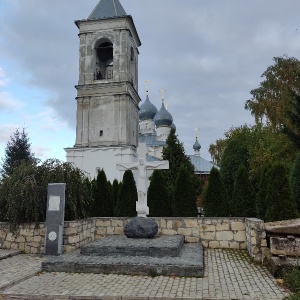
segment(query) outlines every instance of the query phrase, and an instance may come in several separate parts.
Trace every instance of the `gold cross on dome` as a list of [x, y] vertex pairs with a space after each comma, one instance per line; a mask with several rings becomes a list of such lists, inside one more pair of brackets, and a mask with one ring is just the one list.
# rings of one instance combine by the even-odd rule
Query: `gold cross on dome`
[[149, 80], [145, 80], [146, 86], [146, 92], [148, 96], [149, 90], [149, 85], [150, 81]]
[[168, 110], [169, 101], [164, 102], [166, 103], [166, 110]]
[[164, 99], [166, 90], [164, 89], [163, 88], [160, 92], [162, 93], [162, 102], [164, 102]]
[[199, 128], [195, 128], [194, 130], [196, 133], [196, 137], [198, 140], [198, 132], [201, 130]]

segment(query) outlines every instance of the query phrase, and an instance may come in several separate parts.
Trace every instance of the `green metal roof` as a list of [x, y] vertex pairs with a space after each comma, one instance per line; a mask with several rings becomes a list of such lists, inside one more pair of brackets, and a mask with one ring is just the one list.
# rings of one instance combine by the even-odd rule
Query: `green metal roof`
[[127, 15], [119, 0], [100, 0], [99, 2], [92, 12], [88, 18], [88, 20], [97, 19], [115, 18], [118, 17], [127, 16]]

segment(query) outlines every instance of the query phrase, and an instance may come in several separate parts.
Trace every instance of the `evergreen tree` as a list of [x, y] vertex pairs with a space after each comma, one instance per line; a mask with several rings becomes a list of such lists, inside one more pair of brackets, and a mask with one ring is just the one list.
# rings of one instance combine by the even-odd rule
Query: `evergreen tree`
[[294, 200], [297, 204], [298, 211], [300, 212], [300, 152], [298, 152], [298, 154], [296, 158], [293, 166], [291, 172], [290, 176], [291, 192], [292, 196]]
[[119, 192], [117, 204], [116, 211], [115, 215], [118, 217], [134, 217], [137, 215], [136, 208], [136, 202], [138, 201], [137, 190], [135, 182], [132, 171], [127, 169], [124, 173], [123, 177], [123, 181]]
[[149, 189], [148, 187], [147, 200], [149, 208], [149, 216], [152, 217], [170, 217], [171, 215], [171, 210], [168, 197], [168, 192], [166, 188], [166, 182], [162, 171], [158, 170], [154, 170], [153, 175], [152, 173]]
[[226, 190], [218, 169], [213, 167], [210, 173], [208, 184], [203, 195], [203, 205], [204, 213], [205, 217], [229, 217], [228, 204], [228, 198]]
[[104, 170], [103, 169], [98, 172], [98, 173], [96, 181], [93, 187], [92, 195], [93, 197], [93, 202], [91, 206], [91, 216], [94, 217], [112, 217], [113, 215], [113, 208], [110, 196], [108, 183], [107, 180]]
[[247, 170], [244, 165], [240, 165], [235, 179], [233, 194], [231, 204], [231, 208], [232, 216], [239, 217], [255, 217], [255, 194], [254, 189], [251, 184], [249, 178]]
[[285, 115], [286, 115], [287, 120], [283, 126], [283, 131], [287, 136], [293, 143], [297, 149], [300, 149], [300, 96], [293, 92], [291, 92], [291, 106], [287, 111]]
[[115, 215], [115, 213], [116, 207], [118, 199], [119, 190], [120, 188], [120, 184], [116, 178], [113, 182], [112, 189], [112, 197], [113, 209]]
[[195, 174], [191, 175], [188, 169], [183, 165], [179, 168], [179, 172], [175, 182], [174, 192], [173, 209], [173, 217], [196, 217], [198, 213], [196, 203], [196, 196], [195, 189], [193, 183], [193, 178]]
[[[191, 175], [193, 193], [200, 194], [201, 185], [201, 181], [196, 177], [194, 173], [195, 169], [188, 156], [186, 156], [183, 144], [180, 142], [175, 134], [175, 130], [172, 129], [168, 137], [166, 142], [166, 146], [163, 150], [163, 159], [169, 161], [169, 169], [164, 171], [163, 172], [166, 179], [166, 184], [169, 196], [169, 199], [174, 199], [174, 194], [175, 182], [180, 169], [180, 165], [184, 165], [189, 175]], [[171, 208], [173, 211], [173, 205], [171, 202]]]
[[291, 219], [299, 217], [299, 214], [295, 200], [291, 196], [290, 186], [288, 180], [286, 170], [282, 164], [278, 163], [274, 163], [268, 170], [266, 174], [267, 183], [266, 188], [266, 202], [267, 206], [266, 213], [266, 218], [265, 218], [267, 222], [284, 220]]
[[256, 214], [257, 218], [262, 219], [260, 220], [265, 220], [266, 208], [267, 210], [266, 201], [266, 191], [267, 179], [266, 174], [268, 170], [270, 167], [270, 165], [267, 165], [264, 170], [259, 184], [259, 190], [256, 196]]
[[246, 141], [241, 138], [231, 138], [228, 142], [223, 154], [221, 161], [220, 170], [221, 177], [224, 183], [229, 199], [231, 199], [233, 194], [234, 184], [235, 178], [239, 167], [242, 163], [248, 170], [248, 164], [249, 154], [247, 146]]
[[23, 127], [22, 131], [18, 128], [12, 137], [11, 135], [11, 140], [7, 144], [5, 151], [5, 155], [0, 172], [3, 178], [11, 175], [14, 168], [20, 165], [23, 161], [35, 164], [36, 160], [33, 153], [31, 153], [31, 150], [28, 135]]

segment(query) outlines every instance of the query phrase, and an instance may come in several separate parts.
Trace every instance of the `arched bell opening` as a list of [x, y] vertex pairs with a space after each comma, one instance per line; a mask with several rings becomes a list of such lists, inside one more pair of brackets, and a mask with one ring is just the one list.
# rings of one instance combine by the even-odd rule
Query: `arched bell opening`
[[108, 39], [100, 39], [95, 45], [96, 64], [94, 74], [94, 80], [112, 79], [113, 77], [113, 46], [112, 42]]

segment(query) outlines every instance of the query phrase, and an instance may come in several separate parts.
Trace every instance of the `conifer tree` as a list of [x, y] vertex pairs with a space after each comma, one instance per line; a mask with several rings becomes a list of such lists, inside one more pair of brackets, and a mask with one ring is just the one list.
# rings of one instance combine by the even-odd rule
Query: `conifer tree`
[[193, 183], [193, 178], [194, 174], [192, 176], [188, 169], [183, 165], [179, 168], [179, 172], [175, 182], [174, 192], [173, 209], [173, 217], [196, 217], [198, 213], [196, 203], [196, 196], [195, 189]]
[[247, 170], [245, 166], [241, 164], [238, 169], [234, 184], [233, 197], [232, 195], [231, 208], [232, 216], [239, 217], [255, 217], [255, 194], [254, 189], [251, 184], [249, 178]]
[[4, 178], [12, 174], [14, 168], [19, 166], [23, 161], [31, 163], [35, 163], [36, 161], [34, 155], [31, 151], [29, 140], [26, 132], [24, 128], [21, 130], [17, 129], [13, 136], [11, 136], [11, 140], [7, 143], [5, 150], [5, 156], [1, 168], [0, 173], [2, 176]]
[[291, 191], [292, 196], [294, 200], [297, 204], [297, 208], [300, 213], [300, 152], [298, 153], [291, 171], [290, 177]]
[[152, 217], [170, 217], [171, 215], [171, 210], [168, 197], [168, 192], [166, 188], [166, 182], [162, 171], [158, 170], [154, 170], [153, 175], [152, 173], [149, 189], [148, 187], [147, 199], [149, 210], [149, 216]]
[[127, 169], [124, 173], [123, 177], [123, 181], [118, 195], [118, 198], [115, 215], [118, 217], [134, 217], [137, 215], [136, 208], [136, 202], [138, 201], [137, 190], [135, 182], [132, 171]]
[[91, 206], [91, 216], [94, 217], [112, 217], [113, 215], [113, 208], [109, 193], [109, 188], [104, 170], [102, 168], [98, 173], [96, 181], [94, 185], [93, 186], [92, 197], [93, 195], [93, 202]]
[[222, 156], [220, 167], [220, 171], [221, 177], [224, 183], [229, 199], [232, 197], [234, 186], [234, 182], [238, 169], [241, 164], [245, 165], [248, 170], [248, 162], [249, 154], [247, 146], [245, 142], [240, 139], [233, 138], [229, 140], [229, 141], [226, 147]]
[[115, 213], [116, 207], [118, 199], [119, 190], [120, 188], [120, 184], [116, 178], [113, 182], [112, 189], [112, 197], [113, 209], [115, 215]]
[[290, 186], [289, 184], [285, 167], [279, 163], [274, 163], [268, 170], [266, 174], [267, 181], [266, 190], [266, 205], [267, 205], [265, 221], [268, 222], [284, 220], [298, 218], [299, 214], [295, 200], [291, 196]]
[[214, 166], [211, 170], [207, 186], [203, 195], [203, 205], [204, 213], [205, 217], [229, 217], [228, 204], [228, 198], [227, 193], [220, 175], [219, 169], [215, 168]]
[[169, 161], [169, 169], [164, 171], [163, 172], [166, 179], [166, 183], [169, 196], [169, 198], [171, 201], [171, 208], [173, 211], [173, 205], [175, 182], [179, 172], [181, 165], [184, 165], [187, 171], [191, 176], [192, 184], [192, 189], [195, 194], [200, 194], [201, 185], [201, 181], [196, 177], [194, 173], [195, 169], [188, 156], [186, 156], [183, 144], [179, 141], [175, 133], [175, 129], [172, 129], [168, 137], [166, 142], [166, 146], [163, 150], [163, 159]]
[[267, 165], [264, 170], [260, 181], [259, 184], [259, 188], [258, 192], [256, 196], [256, 217], [262, 220], [265, 220], [266, 210], [267, 209], [266, 204], [266, 191], [267, 179], [266, 174], [268, 170], [270, 167], [270, 165]]

